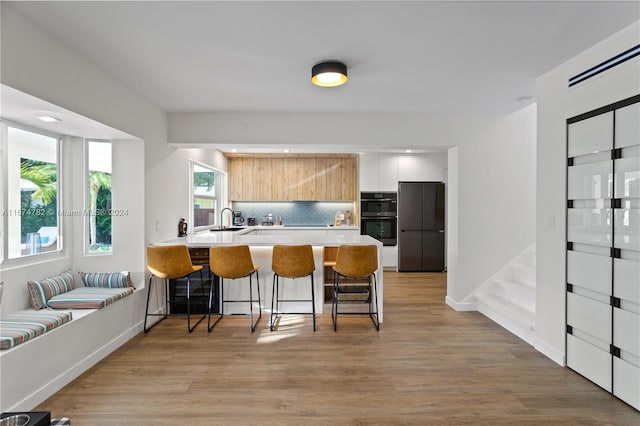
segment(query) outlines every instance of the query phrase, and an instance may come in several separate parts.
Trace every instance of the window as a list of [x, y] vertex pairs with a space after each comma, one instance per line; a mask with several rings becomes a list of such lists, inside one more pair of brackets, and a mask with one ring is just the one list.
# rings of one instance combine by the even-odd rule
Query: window
[[87, 212], [85, 216], [87, 220], [87, 252], [91, 254], [112, 252], [112, 210], [111, 206], [112, 192], [112, 143], [103, 141], [87, 141]]
[[7, 234], [8, 259], [59, 250], [61, 246], [59, 240], [59, 163], [58, 165], [59, 137], [11, 126], [6, 126], [6, 197], [3, 212]]
[[224, 173], [217, 170], [212, 167], [193, 161], [190, 162], [191, 176], [191, 185], [192, 189], [190, 202], [191, 210], [189, 221], [193, 224], [194, 229], [217, 224], [220, 206], [224, 205], [223, 203]]

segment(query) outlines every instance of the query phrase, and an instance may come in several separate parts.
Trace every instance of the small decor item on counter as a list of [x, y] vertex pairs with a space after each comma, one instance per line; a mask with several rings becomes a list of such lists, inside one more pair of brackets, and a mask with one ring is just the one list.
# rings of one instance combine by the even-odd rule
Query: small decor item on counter
[[344, 212], [340, 211], [339, 211], [335, 214], [334, 221], [334, 225], [337, 226], [341, 226], [345, 217]]
[[354, 225], [353, 224], [352, 211], [346, 211], [344, 212], [345, 216], [345, 224], [348, 226]]
[[187, 235], [187, 230], [188, 226], [187, 223], [184, 218], [180, 218], [180, 220], [178, 224], [178, 237], [183, 237]]
[[270, 213], [264, 216], [265, 220], [266, 221], [261, 222], [261, 225], [266, 226], [271, 226], [274, 224], [273, 221], [273, 215]]
[[275, 225], [279, 225], [279, 226], [283, 225], [282, 218], [281, 216], [276, 216]]
[[244, 225], [245, 218], [243, 216], [241, 211], [234, 211], [232, 212], [233, 218], [233, 225], [236, 226], [240, 226]]
[[256, 224], [256, 218], [254, 217], [250, 217], [246, 220], [248, 220], [248, 226], [256, 226], [257, 222]]

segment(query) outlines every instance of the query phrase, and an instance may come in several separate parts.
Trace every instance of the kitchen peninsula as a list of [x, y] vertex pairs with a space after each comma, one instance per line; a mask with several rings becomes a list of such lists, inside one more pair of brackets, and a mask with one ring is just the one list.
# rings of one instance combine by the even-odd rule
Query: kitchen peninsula
[[[333, 274], [330, 266], [339, 245], [358, 245], [369, 244], [378, 246], [378, 262], [379, 268], [376, 274], [377, 278], [379, 313], [380, 322], [383, 322], [383, 304], [382, 243], [368, 235], [360, 235], [359, 228], [354, 226], [320, 227], [304, 227], [255, 226], [233, 231], [216, 230], [212, 231], [206, 230], [173, 239], [155, 243], [155, 245], [168, 245], [179, 244], [187, 246], [194, 260], [208, 259], [208, 248], [212, 246], [229, 245], [249, 245], [254, 263], [259, 266], [259, 281], [262, 309], [270, 309], [273, 274], [271, 270], [271, 255], [273, 246], [277, 244], [289, 245], [300, 244], [310, 244], [313, 248], [316, 269], [314, 273], [314, 279], [316, 298], [316, 313], [330, 312], [330, 287], [333, 281]], [[297, 281], [292, 285], [289, 279], [284, 288], [284, 298], [301, 299], [309, 298], [308, 285], [300, 285]], [[246, 279], [235, 280], [237, 285], [225, 285], [225, 298], [248, 298], [248, 286], [245, 282]], [[302, 303], [290, 303], [287, 309], [293, 312], [311, 312], [310, 303]], [[225, 307], [225, 313], [245, 313], [243, 309], [248, 310], [248, 305], [242, 304], [230, 304]], [[354, 306], [354, 310], [360, 307]]]

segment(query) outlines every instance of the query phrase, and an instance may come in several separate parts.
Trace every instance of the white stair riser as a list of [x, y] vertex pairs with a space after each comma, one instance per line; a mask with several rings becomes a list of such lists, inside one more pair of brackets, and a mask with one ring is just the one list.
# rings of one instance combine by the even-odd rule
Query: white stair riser
[[501, 298], [500, 296], [493, 295], [491, 296], [480, 297], [478, 300], [479, 311], [484, 313], [480, 306], [485, 306], [498, 313], [504, 318], [508, 318], [511, 323], [518, 324], [521, 328], [529, 330], [535, 330], [535, 314], [532, 312], [512, 304], [506, 299]]
[[536, 270], [534, 266], [521, 264], [514, 264], [511, 268], [513, 275], [514, 279], [535, 288], [536, 282]]
[[518, 282], [502, 280], [503, 281], [495, 281], [492, 290], [489, 294], [495, 294], [502, 297], [519, 306], [535, 314], [535, 303], [536, 299], [535, 288], [524, 285]]
[[500, 270], [491, 278], [477, 289], [474, 293], [478, 306], [478, 311], [527, 342], [533, 344], [535, 337], [536, 303], [536, 260], [535, 245], [530, 248]]

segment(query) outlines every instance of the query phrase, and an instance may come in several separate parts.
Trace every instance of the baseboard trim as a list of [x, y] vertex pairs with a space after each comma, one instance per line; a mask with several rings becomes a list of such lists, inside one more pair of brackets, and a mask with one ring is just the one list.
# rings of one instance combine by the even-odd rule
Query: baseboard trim
[[6, 409], [6, 411], [21, 411], [26, 407], [35, 407], [60, 390], [82, 374], [139, 333], [143, 330], [143, 322], [141, 321], [119, 335], [56, 377], [48, 382], [20, 401], [13, 406]]
[[538, 351], [558, 364], [563, 367], [566, 367], [566, 358], [565, 354], [559, 351], [554, 347], [545, 342], [538, 339], [534, 347]]
[[477, 303], [475, 302], [464, 302], [460, 303], [455, 301], [455, 300], [448, 296], [446, 296], [445, 299], [446, 304], [455, 310], [463, 312], [464, 311], [477, 311]]

